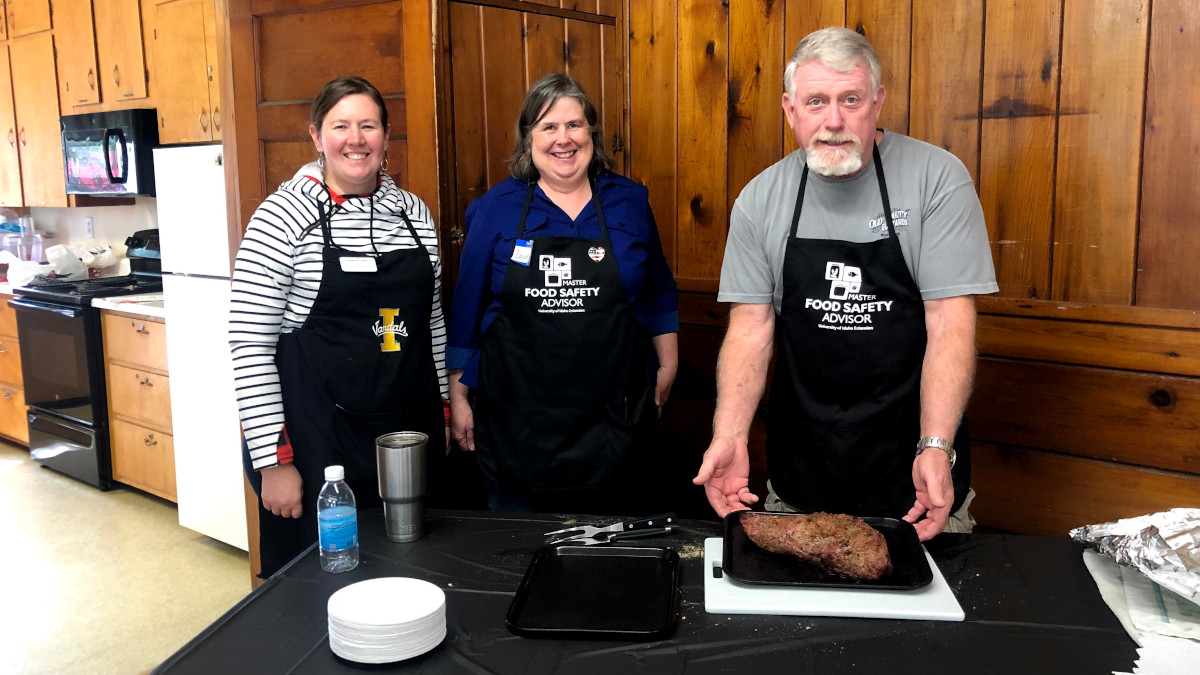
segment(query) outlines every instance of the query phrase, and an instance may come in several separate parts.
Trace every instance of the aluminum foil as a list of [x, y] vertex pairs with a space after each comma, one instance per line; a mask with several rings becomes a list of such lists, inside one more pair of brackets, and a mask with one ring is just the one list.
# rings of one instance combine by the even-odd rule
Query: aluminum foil
[[1156, 583], [1200, 605], [1200, 508], [1176, 508], [1168, 511], [1101, 524], [1083, 526], [1070, 531], [1071, 538], [1110, 557], [1120, 564], [1137, 568]]

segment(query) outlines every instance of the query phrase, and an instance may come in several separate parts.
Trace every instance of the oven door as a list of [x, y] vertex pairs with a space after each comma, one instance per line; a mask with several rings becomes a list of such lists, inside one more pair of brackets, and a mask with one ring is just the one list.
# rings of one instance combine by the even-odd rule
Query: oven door
[[66, 306], [18, 297], [8, 302], [16, 312], [26, 402], [30, 407], [43, 409], [89, 426], [94, 423], [93, 375], [88, 366], [100, 362], [96, 359], [89, 363], [89, 354], [97, 348], [98, 326], [88, 327], [95, 313], [91, 308]]
[[50, 413], [30, 409], [28, 416], [30, 457], [47, 467], [85, 482], [104, 490], [112, 488], [110, 459], [97, 442], [95, 430]]

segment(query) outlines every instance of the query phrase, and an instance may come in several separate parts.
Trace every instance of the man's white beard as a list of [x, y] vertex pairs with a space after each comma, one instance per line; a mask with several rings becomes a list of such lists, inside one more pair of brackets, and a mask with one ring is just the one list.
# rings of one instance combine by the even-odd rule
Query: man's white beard
[[[855, 174], [862, 168], [862, 142], [858, 137], [850, 133], [834, 134], [815, 135], [806, 149], [806, 163], [810, 169], [820, 175], [827, 177], [843, 177]], [[833, 142], [850, 141], [837, 150], [822, 146], [818, 146], [818, 141], [829, 141]]]

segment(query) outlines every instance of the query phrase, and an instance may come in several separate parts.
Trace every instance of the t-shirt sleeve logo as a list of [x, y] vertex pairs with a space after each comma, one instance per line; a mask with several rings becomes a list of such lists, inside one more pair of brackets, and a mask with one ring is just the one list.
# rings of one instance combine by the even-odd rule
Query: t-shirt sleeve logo
[[381, 319], [376, 322], [372, 329], [375, 337], [383, 337], [380, 346], [382, 352], [397, 352], [401, 350], [401, 346], [395, 336], [408, 337], [405, 321], [395, 322], [399, 312], [398, 308], [380, 308], [379, 313]]

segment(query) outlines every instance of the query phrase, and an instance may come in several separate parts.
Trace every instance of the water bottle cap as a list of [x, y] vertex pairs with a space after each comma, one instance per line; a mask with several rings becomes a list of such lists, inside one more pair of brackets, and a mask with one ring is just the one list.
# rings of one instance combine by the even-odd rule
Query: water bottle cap
[[325, 470], [325, 480], [331, 482], [344, 480], [344, 468], [340, 465], [327, 466]]

